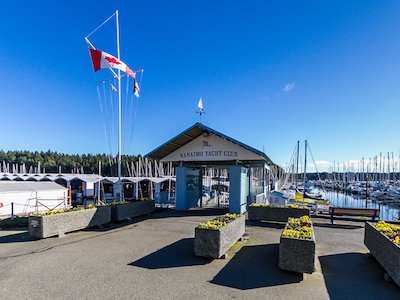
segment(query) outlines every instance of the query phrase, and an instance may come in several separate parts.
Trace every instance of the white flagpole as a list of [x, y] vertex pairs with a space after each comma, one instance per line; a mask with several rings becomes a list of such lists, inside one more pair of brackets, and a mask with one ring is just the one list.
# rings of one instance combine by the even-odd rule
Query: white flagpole
[[[119, 201], [122, 202], [122, 195], [121, 174], [121, 162], [122, 158], [121, 153], [121, 144], [122, 146], [121, 137], [121, 72], [118, 68], [118, 185]], [[117, 9], [116, 11], [116, 24], [117, 46], [117, 56], [119, 60], [120, 58], [120, 44], [119, 23], [119, 14]]]

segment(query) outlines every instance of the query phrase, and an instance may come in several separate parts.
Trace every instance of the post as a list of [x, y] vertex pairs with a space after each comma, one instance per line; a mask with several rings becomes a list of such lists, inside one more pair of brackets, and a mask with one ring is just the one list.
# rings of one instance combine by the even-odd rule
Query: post
[[[118, 186], [119, 202], [122, 202], [122, 198], [121, 177], [121, 162], [122, 158], [121, 153], [122, 144], [121, 133], [121, 100], [121, 70], [118, 69]], [[119, 24], [119, 14], [117, 9], [116, 11], [116, 24], [117, 46], [117, 56], [119, 60], [120, 58], [120, 45]]]
[[218, 181], [217, 186], [217, 199], [218, 207], [220, 207], [220, 179], [221, 173], [220, 175], [220, 170], [218, 167], [217, 172], [218, 179], [217, 183]]
[[101, 195], [100, 197], [101, 191], [101, 160], [99, 160], [99, 176], [98, 180], [99, 178], [98, 183], [98, 199], [97, 203], [99, 206], [101, 199]]
[[14, 202], [11, 202], [11, 221], [14, 221]]
[[36, 205], [36, 214], [38, 214], [38, 194], [36, 189], [35, 193]]
[[168, 183], [168, 198], [167, 202], [168, 206], [170, 204], [171, 194], [171, 184], [172, 168], [172, 162], [171, 162], [169, 163], [168, 164], [168, 171], [169, 175], [168, 173], [169, 178]]
[[156, 203], [160, 205], [161, 203], [160, 198], [161, 200], [161, 183], [156, 183], [155, 186], [155, 190], [154, 199]]
[[72, 188], [69, 184], [68, 191], [68, 205], [71, 206], [72, 204]]
[[189, 206], [187, 202], [186, 187], [187, 189], [187, 169], [185, 166], [179, 165], [176, 169], [176, 175], [175, 196], [175, 206], [176, 210], [186, 210], [190, 207]]
[[229, 167], [230, 185], [229, 208], [229, 212], [234, 213], [244, 213], [247, 209], [249, 191], [249, 181], [250, 181], [248, 169], [239, 165], [232, 165]]

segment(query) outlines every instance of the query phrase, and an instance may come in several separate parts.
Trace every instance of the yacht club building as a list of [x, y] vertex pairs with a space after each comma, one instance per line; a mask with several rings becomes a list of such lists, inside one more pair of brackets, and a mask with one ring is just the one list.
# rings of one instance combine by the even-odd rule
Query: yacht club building
[[228, 206], [231, 213], [242, 213], [246, 211], [249, 203], [264, 199], [269, 190], [270, 174], [270, 169], [273, 164], [267, 155], [260, 151], [238, 141], [200, 123], [196, 123], [192, 126], [149, 153], [147, 157], [164, 162], [171, 162], [176, 168], [176, 188], [175, 201], [177, 210], [186, 210], [197, 207], [218, 206]]

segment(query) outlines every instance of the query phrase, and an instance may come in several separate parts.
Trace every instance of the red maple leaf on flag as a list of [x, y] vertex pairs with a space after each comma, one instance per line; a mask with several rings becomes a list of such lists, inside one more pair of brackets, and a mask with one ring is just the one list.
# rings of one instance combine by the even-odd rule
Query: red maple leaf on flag
[[107, 57], [107, 55], [104, 59], [106, 60], [110, 63], [117, 64], [121, 64], [116, 58], [112, 57]]

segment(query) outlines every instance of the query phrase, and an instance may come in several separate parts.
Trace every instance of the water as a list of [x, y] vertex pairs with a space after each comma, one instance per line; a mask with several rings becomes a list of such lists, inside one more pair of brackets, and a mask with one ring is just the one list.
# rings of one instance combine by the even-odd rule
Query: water
[[323, 194], [325, 199], [329, 200], [331, 205], [337, 207], [360, 208], [380, 208], [380, 219], [390, 221], [399, 219], [400, 207], [400, 203], [385, 203], [379, 200], [361, 198], [354, 195], [347, 194], [342, 192], [334, 191], [326, 191], [326, 192], [316, 189], [313, 191]]

